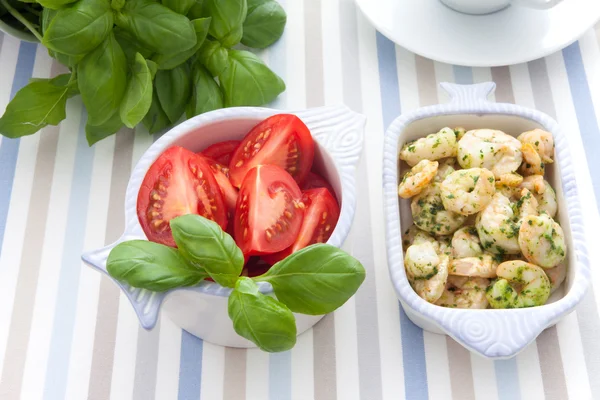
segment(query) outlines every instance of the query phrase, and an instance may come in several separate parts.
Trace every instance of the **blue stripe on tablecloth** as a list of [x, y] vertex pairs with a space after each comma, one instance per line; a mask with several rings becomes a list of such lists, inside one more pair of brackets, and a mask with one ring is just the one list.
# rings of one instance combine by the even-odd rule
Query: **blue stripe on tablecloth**
[[44, 398], [49, 400], [65, 398], [74, 326], [75, 322], [81, 269], [81, 261], [80, 257], [84, 244], [87, 217], [94, 155], [94, 150], [88, 146], [85, 133], [86, 115], [83, 109], [77, 138], [77, 142], [69, 202], [69, 207], [57, 294], [47, 366], [47, 372], [45, 385]]
[[[0, 145], [0, 183], [2, 187], [0, 191], [0, 255], [1, 253], [1, 245], [3, 242], [7, 219], [18, 153], [20, 140], [18, 139], [11, 139], [4, 137]], [[22, 41], [20, 45], [13, 83], [10, 96], [11, 100], [19, 90], [27, 84], [32, 75], [35, 59], [37, 45]]]
[[[423, 331], [412, 323], [405, 314], [404, 310], [400, 307], [401, 340], [402, 344], [404, 378], [406, 399], [428, 399], [428, 390]], [[387, 128], [391, 123], [401, 112], [400, 97], [395, 54], [395, 44], [386, 38], [378, 32], [376, 40], [379, 63], [380, 86], [382, 107], [383, 124]]]
[[580, 49], [578, 41], [562, 50], [567, 72], [569, 84], [582, 139], [593, 184], [596, 201], [600, 201], [600, 175], [596, 172], [600, 170], [600, 158], [596, 154], [600, 146], [600, 132], [594, 109], [589, 86], [587, 80]]
[[200, 399], [200, 395], [202, 379], [203, 344], [203, 340], [182, 329], [179, 381], [178, 400], [196, 400]]
[[455, 79], [455, 83], [462, 84], [472, 84], [473, 82], [473, 77], [472, 68], [463, 66], [460, 66], [454, 65], [453, 68]]
[[499, 400], [521, 400], [520, 390], [519, 377], [516, 356], [514, 358], [507, 360], [494, 361], [496, 374], [498, 397]]
[[292, 400], [291, 391], [291, 351], [285, 351], [287, 352], [274, 353], [269, 356], [269, 400]]

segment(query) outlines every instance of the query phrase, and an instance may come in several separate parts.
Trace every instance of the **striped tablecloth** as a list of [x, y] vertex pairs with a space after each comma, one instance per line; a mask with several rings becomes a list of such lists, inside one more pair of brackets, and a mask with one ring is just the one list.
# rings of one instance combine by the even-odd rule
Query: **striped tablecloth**
[[[78, 99], [68, 102], [68, 120], [22, 140], [0, 139], [0, 399], [233, 399], [237, 400], [376, 399], [581, 399], [600, 398], [600, 274], [596, 255], [599, 221], [596, 198], [600, 198], [600, 51], [597, 30], [588, 31], [580, 41], [553, 55], [526, 64], [496, 68], [465, 68], [434, 62], [400, 48], [375, 31], [350, 0], [284, 0], [289, 20], [285, 35], [275, 46], [260, 54], [287, 83], [287, 90], [273, 106], [280, 109], [293, 109], [343, 103], [368, 117], [365, 148], [358, 172], [358, 213], [345, 247], [363, 262], [369, 274], [361, 290], [347, 304], [300, 337], [293, 351], [270, 355], [260, 351], [225, 348], [202, 342], [163, 318], [151, 333], [141, 329], [128, 301], [109, 280], [83, 265], [79, 257], [83, 249], [96, 248], [116, 239], [123, 229], [123, 201], [130, 170], [154, 138], [142, 130], [125, 130], [89, 149], [83, 134], [86, 116]], [[383, 131], [399, 113], [448, 100], [438, 87], [440, 81], [465, 83], [496, 81], [495, 100], [535, 107], [555, 117], [572, 139], [583, 206], [586, 211], [592, 261], [593, 289], [578, 308], [514, 359], [494, 362], [474, 356], [448, 337], [427, 333], [414, 326], [402, 311], [388, 278], [384, 240], [381, 174]], [[0, 111], [31, 76], [46, 77], [60, 72], [43, 48], [0, 34]]]

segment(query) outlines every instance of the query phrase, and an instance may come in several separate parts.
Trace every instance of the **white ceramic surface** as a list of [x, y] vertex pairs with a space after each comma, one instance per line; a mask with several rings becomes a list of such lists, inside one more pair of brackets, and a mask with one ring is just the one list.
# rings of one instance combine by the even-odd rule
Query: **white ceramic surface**
[[[487, 95], [496, 88], [493, 82], [474, 85], [458, 85], [446, 83], [441, 85], [451, 94], [451, 103], [421, 108], [397, 118], [389, 127], [385, 136], [383, 174], [387, 253], [390, 275], [399, 299], [407, 315], [415, 324], [428, 331], [449, 335], [471, 351], [490, 358], [510, 358], [520, 352], [544, 330], [572, 311], [581, 300], [589, 285], [590, 270], [585, 243], [582, 213], [568, 141], [554, 120], [540, 112], [511, 104], [493, 103], [487, 101]], [[404, 143], [437, 131], [446, 126], [462, 126], [467, 129], [482, 128], [500, 129], [513, 136], [530, 129], [541, 128], [554, 134], [556, 148], [554, 163], [547, 166], [547, 178], [556, 191], [559, 207], [557, 218], [564, 230], [568, 248], [567, 254], [568, 274], [562, 289], [554, 293], [548, 304], [538, 307], [522, 309], [492, 310], [472, 310], [443, 308], [429, 303], [418, 296], [411, 287], [405, 274], [401, 235], [412, 223], [409, 200], [398, 200], [397, 189], [398, 179], [404, 171], [399, 167], [398, 154]]]
[[[116, 242], [101, 249], [85, 252], [81, 258], [88, 264], [106, 275], [106, 261], [111, 249], [122, 241], [134, 239], [146, 239], [138, 220], [136, 209], [138, 191], [147, 170], [163, 151], [173, 145], [179, 145], [194, 151], [199, 151], [214, 143], [225, 140], [240, 139], [256, 124], [269, 116], [287, 111], [253, 107], [238, 107], [218, 110], [200, 115], [184, 122], [163, 135], [143, 155], [133, 171], [127, 189], [125, 201], [125, 232]], [[365, 118], [343, 106], [335, 106], [310, 109], [292, 113], [301, 118], [311, 131], [316, 143], [315, 154], [315, 169], [332, 184], [341, 205], [340, 217], [328, 244], [340, 247], [347, 237], [354, 217], [356, 200], [356, 186], [354, 173], [362, 148]], [[232, 290], [206, 280], [194, 287], [177, 289], [164, 293], [157, 293], [131, 287], [120, 282], [114, 281], [128, 297], [144, 329], [152, 329], [156, 324], [161, 307], [172, 320], [187, 331], [209, 342], [229, 347], [256, 347], [253, 343], [237, 335], [227, 314], [227, 298]], [[323, 316], [309, 316], [295, 313], [298, 334], [304, 332], [320, 320]], [[262, 281], [259, 285], [261, 292], [272, 295], [272, 286]]]
[[439, 0], [449, 7], [457, 11], [464, 13], [476, 15], [487, 14], [501, 10], [507, 7], [511, 4], [515, 4], [538, 9], [544, 9], [551, 8], [557, 4], [562, 0], [484, 0]]
[[[485, 15], [470, 15], [454, 11], [437, 0], [356, 0], [363, 13], [381, 33], [399, 45], [417, 54], [439, 61], [458, 65], [491, 67], [525, 62], [545, 56], [565, 47], [573, 42], [600, 19], [600, 2], [596, 0], [567, 0], [547, 10], [541, 10], [512, 5], [500, 11]], [[482, 4], [488, 0], [479, 0]]]

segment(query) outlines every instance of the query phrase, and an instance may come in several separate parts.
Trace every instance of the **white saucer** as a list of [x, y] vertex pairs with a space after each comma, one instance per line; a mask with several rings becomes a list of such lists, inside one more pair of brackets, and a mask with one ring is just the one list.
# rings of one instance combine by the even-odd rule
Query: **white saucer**
[[446, 63], [469, 66], [495, 66], [508, 65], [525, 62], [545, 56], [567, 46], [576, 40], [600, 19], [600, 0], [566, 0], [549, 10], [535, 10], [514, 5], [493, 14], [477, 16], [459, 13], [445, 6], [438, 0], [355, 0], [365, 15], [382, 34], [401, 46], [422, 56]]

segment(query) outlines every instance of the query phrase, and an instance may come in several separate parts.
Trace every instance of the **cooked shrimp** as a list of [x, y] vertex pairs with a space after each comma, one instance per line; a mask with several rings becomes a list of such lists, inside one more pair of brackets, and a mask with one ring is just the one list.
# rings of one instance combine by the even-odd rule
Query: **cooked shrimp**
[[476, 222], [476, 226], [483, 248], [495, 254], [517, 254], [521, 251], [518, 242], [518, 234], [519, 230], [518, 217], [515, 213], [509, 199], [501, 193], [496, 193], [492, 200], [482, 212], [477, 217]]
[[562, 283], [565, 280], [567, 271], [567, 266], [564, 262], [555, 267], [544, 269], [544, 273], [545, 272], [550, 282], [551, 286], [551, 293], [553, 293]]
[[531, 193], [528, 189], [524, 188], [521, 191], [521, 196], [515, 205], [515, 209], [517, 210], [519, 217], [519, 221], [522, 221], [526, 217], [532, 215], [538, 215], [538, 204], [537, 200]]
[[505, 186], [512, 187], [514, 188], [519, 186], [523, 181], [523, 177], [516, 173], [512, 172], [510, 173], [504, 174], [500, 176], [496, 179], [496, 187], [501, 186], [499, 187]]
[[403, 147], [398, 158], [405, 161], [412, 167], [422, 160], [428, 160], [433, 161], [448, 157], [455, 157], [457, 153], [457, 143], [456, 136], [453, 130], [449, 128], [442, 128], [439, 132], [431, 134], [425, 137], [412, 142], [406, 143]]
[[[486, 295], [490, 305], [494, 308], [517, 308], [537, 306], [545, 304], [550, 294], [550, 282], [543, 269], [535, 265], [522, 261], [508, 261], [499, 265], [497, 269], [498, 280], [492, 286], [488, 287]], [[520, 289], [511, 286], [511, 284], [518, 285]]]
[[535, 195], [536, 194], [543, 194], [546, 188], [545, 181], [543, 175], [531, 175], [526, 177], [522, 181], [519, 186], [522, 188], [526, 188]]
[[455, 171], [456, 158], [448, 158], [439, 160], [439, 164], [437, 173], [434, 181], [439, 183], [443, 182], [446, 177]]
[[522, 163], [521, 144], [517, 139], [499, 130], [483, 129], [467, 131], [466, 133], [458, 143], [458, 152], [457, 156], [459, 164], [464, 168], [470, 168], [477, 167], [489, 169], [497, 177], [516, 171]]
[[438, 265], [436, 273], [428, 279], [413, 279], [410, 281], [413, 288], [420, 297], [431, 303], [435, 303], [441, 296], [445, 288], [448, 276], [449, 256], [443, 255], [439, 257], [440, 261]]
[[492, 278], [496, 278], [496, 271], [498, 264], [490, 253], [484, 253], [476, 257], [470, 257], [455, 259], [451, 262], [449, 272], [450, 275], [454, 275], [471, 277]]
[[535, 197], [538, 203], [538, 212], [548, 214], [552, 218], [554, 218], [557, 212], [558, 206], [557, 201], [556, 194], [554, 190], [548, 182], [545, 180], [543, 181], [544, 187], [542, 194], [534, 194]]
[[429, 242], [433, 245], [436, 252], [440, 254], [444, 253], [451, 254], [451, 249], [450, 238], [446, 236], [440, 236], [434, 237], [418, 228], [416, 225], [412, 225], [409, 229], [408, 228], [403, 236], [403, 248], [405, 252], [409, 246], [413, 244], [420, 244], [425, 242]]
[[453, 276], [448, 276], [446, 287], [441, 296], [435, 304], [440, 306], [452, 308], [475, 309], [484, 309], [488, 307], [489, 303], [486, 297], [486, 289], [489, 285], [489, 280], [484, 278], [469, 278]]
[[399, 186], [398, 193], [401, 198], [410, 198], [420, 193], [435, 177], [438, 169], [438, 162], [436, 161], [422, 160], [405, 174]]
[[457, 230], [464, 222], [466, 217], [445, 209], [441, 197], [440, 184], [436, 183], [432, 183], [418, 195], [413, 198], [411, 204], [412, 217], [415, 224], [421, 229], [431, 234], [438, 235], [446, 235], [451, 234]]
[[545, 170], [545, 164], [533, 145], [529, 143], [523, 143], [521, 149], [523, 157], [523, 162], [520, 169], [521, 173], [526, 176], [533, 175], [543, 175]]
[[440, 186], [442, 202], [446, 210], [452, 211], [466, 216], [475, 214], [487, 206], [491, 200], [495, 192], [494, 176], [489, 170], [482, 168], [472, 168], [463, 170], [456, 171], [447, 176]]
[[563, 261], [566, 255], [566, 245], [563, 231], [559, 224], [546, 214], [542, 214], [538, 216], [534, 215], [527, 216], [524, 220], [519, 231], [518, 240], [522, 253], [527, 260], [540, 266], [546, 268], [551, 268], [556, 266]]
[[457, 230], [452, 237], [452, 243], [453, 257], [457, 258], [476, 257], [482, 254], [483, 250], [482, 250], [478, 234], [476, 228], [473, 226], [467, 226]]
[[431, 242], [421, 242], [423, 243], [414, 244], [407, 248], [404, 260], [407, 275], [413, 279], [428, 279], [434, 276], [437, 272], [440, 259], [434, 246]]
[[459, 140], [463, 137], [466, 132], [466, 129], [462, 127], [455, 127], [454, 130], [454, 132], [456, 136], [457, 140]]
[[534, 146], [535, 149], [540, 156], [542, 161], [547, 164], [553, 162], [554, 152], [554, 142], [552, 134], [546, 131], [539, 129], [534, 129], [534, 130], [523, 132], [516, 138], [523, 143], [528, 143]]

